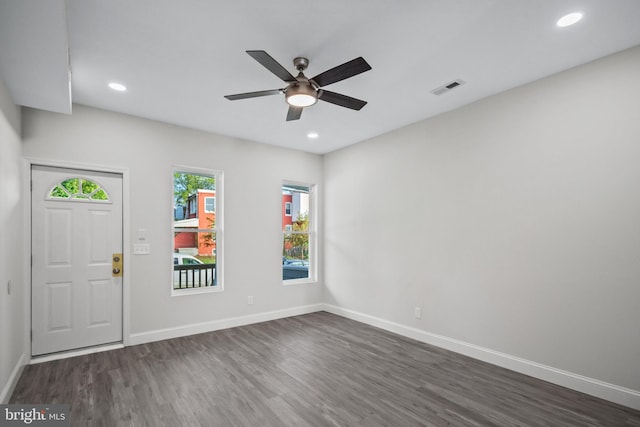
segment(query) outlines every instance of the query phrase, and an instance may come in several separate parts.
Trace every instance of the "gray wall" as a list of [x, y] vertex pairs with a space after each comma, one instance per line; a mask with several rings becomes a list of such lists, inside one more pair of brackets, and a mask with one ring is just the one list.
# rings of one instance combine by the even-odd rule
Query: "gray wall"
[[[640, 389], [640, 47], [532, 83], [325, 156], [325, 279], [327, 302], [348, 310], [425, 331], [639, 391]], [[413, 318], [416, 305], [422, 307], [422, 319]]]
[[[74, 105], [73, 115], [63, 115], [29, 109], [23, 111], [23, 143], [25, 157], [85, 164], [95, 167], [123, 168], [129, 171], [130, 193], [124, 204], [129, 206], [130, 218], [129, 236], [131, 244], [137, 241], [137, 229], [144, 228], [151, 248], [151, 255], [132, 256], [126, 261], [130, 283], [130, 333], [139, 337], [135, 342], [164, 337], [162, 330], [172, 335], [171, 329], [193, 327], [195, 332], [203, 323], [316, 304], [323, 300], [322, 284], [283, 286], [281, 266], [281, 188], [283, 179], [322, 185], [322, 157], [187, 129], [120, 114]], [[224, 171], [224, 232], [226, 236], [224, 254], [224, 292], [184, 296], [171, 296], [172, 210], [173, 206], [172, 165], [180, 165]], [[246, 302], [249, 295], [254, 296], [254, 304], [250, 306]]]
[[[0, 83], [0, 253], [0, 403], [7, 399], [10, 389], [10, 381], [20, 367], [25, 347], [25, 339], [26, 326], [24, 321], [25, 309], [24, 297], [27, 284], [23, 274], [23, 261], [24, 237], [22, 232], [23, 222], [23, 189], [21, 183], [21, 169], [20, 110], [14, 106], [1, 80]], [[6, 292], [9, 280], [11, 284], [11, 293]]]

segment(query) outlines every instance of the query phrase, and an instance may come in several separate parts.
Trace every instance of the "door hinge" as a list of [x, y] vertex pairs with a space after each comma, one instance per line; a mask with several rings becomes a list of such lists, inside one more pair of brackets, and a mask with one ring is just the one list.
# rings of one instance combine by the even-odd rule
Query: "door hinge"
[[31, 329], [30, 334], [30, 339], [32, 343], [33, 340], [33, 329]]

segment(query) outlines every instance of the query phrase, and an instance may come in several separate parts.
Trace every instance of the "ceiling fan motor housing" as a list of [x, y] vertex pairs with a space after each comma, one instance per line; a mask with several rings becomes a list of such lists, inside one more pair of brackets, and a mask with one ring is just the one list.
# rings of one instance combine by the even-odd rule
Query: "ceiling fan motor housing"
[[317, 88], [313, 84], [302, 72], [309, 66], [309, 59], [302, 57], [296, 57], [293, 61], [294, 66], [299, 72], [298, 76], [296, 76], [296, 82], [290, 83], [285, 92], [285, 100], [290, 105], [298, 107], [305, 107], [310, 106], [316, 103], [318, 98]]
[[302, 76], [303, 77], [297, 76], [298, 81], [290, 84], [286, 89], [285, 94], [285, 98], [287, 103], [294, 106], [304, 107], [312, 105], [316, 103], [318, 98], [318, 94], [316, 90], [306, 77]]

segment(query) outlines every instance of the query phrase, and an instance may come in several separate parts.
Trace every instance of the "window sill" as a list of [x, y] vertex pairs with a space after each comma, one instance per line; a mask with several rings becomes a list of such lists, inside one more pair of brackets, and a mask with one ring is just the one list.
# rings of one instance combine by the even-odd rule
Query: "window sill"
[[213, 287], [196, 288], [178, 289], [180, 290], [172, 289], [171, 296], [174, 297], [179, 296], [196, 295], [210, 293], [215, 293], [222, 292], [224, 289], [220, 286], [211, 286]]
[[308, 284], [316, 284], [319, 282], [315, 279], [306, 278], [302, 279], [295, 279], [285, 280], [281, 283], [285, 286], [293, 285]]

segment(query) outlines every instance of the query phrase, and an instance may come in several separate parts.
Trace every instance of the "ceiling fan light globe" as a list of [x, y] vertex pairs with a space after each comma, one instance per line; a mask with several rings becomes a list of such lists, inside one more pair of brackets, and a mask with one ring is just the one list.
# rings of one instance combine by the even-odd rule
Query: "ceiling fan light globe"
[[311, 95], [307, 94], [294, 94], [286, 96], [286, 100], [289, 105], [297, 107], [307, 107], [312, 105], [317, 102], [317, 98]]

